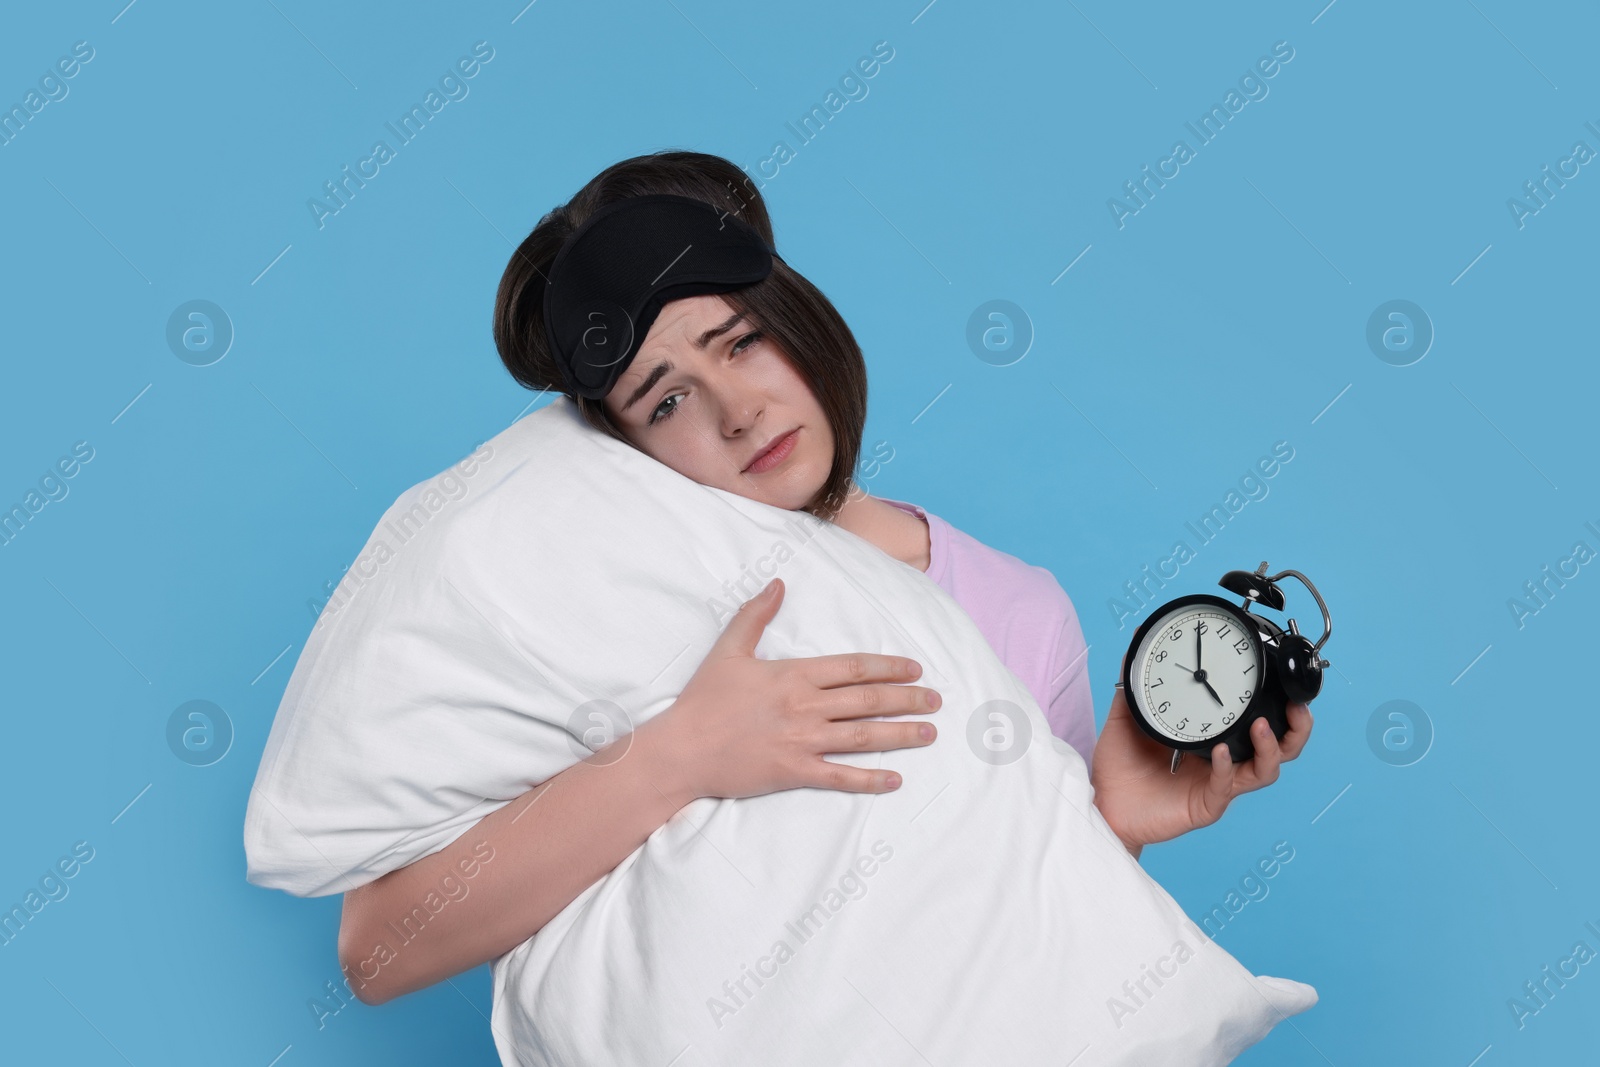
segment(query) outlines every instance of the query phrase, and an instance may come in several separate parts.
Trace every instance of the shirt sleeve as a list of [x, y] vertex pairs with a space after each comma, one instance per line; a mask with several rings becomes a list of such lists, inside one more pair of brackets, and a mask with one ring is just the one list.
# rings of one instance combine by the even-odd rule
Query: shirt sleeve
[[1094, 705], [1091, 692], [1088, 665], [1088, 649], [1076, 612], [1069, 610], [1061, 629], [1051, 670], [1050, 698], [1044, 710], [1053, 734], [1074, 747], [1081, 755], [1087, 768], [1092, 769], [1092, 757], [1097, 735]]

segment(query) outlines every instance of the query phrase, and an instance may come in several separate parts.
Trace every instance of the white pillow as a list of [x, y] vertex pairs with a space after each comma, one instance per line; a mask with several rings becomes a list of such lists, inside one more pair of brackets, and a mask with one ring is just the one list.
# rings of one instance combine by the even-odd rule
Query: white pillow
[[902, 772], [902, 788], [879, 796], [806, 788], [740, 800], [706, 798], [689, 804], [529, 940], [494, 963], [494, 1036], [505, 1063], [694, 1065], [1005, 1064], [1222, 1064], [1317, 998], [1307, 984], [1254, 975], [1206, 937], [1121, 846], [1095, 807], [1081, 756], [1051, 735], [1040, 708], [955, 601], [923, 573], [835, 525], [699, 484], [586, 424], [565, 396], [499, 434], [456, 468], [405, 493], [385, 514], [304, 648], [272, 728], [245, 817], [249, 881], [309, 897], [347, 890], [445, 847], [481, 818], [588, 753], [577, 741], [614, 705], [636, 725], [670, 706], [738, 606], [777, 573], [788, 588], [757, 652], [766, 659], [860, 651], [913, 656], [944, 700], [928, 747], [828, 757]]

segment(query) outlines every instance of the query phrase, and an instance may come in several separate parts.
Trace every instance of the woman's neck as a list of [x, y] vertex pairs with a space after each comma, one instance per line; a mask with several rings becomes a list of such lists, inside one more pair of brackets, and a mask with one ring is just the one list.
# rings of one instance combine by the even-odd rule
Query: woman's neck
[[863, 493], [849, 498], [832, 520], [842, 528], [872, 543], [891, 556], [926, 573], [931, 563], [931, 533], [925, 520], [884, 501]]

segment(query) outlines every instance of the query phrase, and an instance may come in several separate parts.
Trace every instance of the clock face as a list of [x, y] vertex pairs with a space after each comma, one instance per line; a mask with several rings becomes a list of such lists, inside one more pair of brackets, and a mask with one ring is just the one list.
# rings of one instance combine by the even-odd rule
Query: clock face
[[1130, 685], [1136, 689], [1147, 719], [1158, 731], [1177, 741], [1200, 742], [1215, 738], [1233, 726], [1249, 706], [1263, 678], [1262, 646], [1258, 636], [1225, 609], [1203, 604], [1189, 604], [1172, 609], [1152, 625], [1133, 656]]

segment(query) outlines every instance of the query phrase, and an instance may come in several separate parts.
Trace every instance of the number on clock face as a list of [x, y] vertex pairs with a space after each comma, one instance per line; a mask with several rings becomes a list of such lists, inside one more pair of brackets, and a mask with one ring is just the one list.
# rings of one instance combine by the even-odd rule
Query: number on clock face
[[1157, 622], [1141, 641], [1132, 678], [1154, 727], [1179, 741], [1202, 741], [1216, 736], [1230, 728], [1246, 710], [1261, 681], [1260, 645], [1233, 615], [1217, 608], [1202, 606], [1181, 607]]

